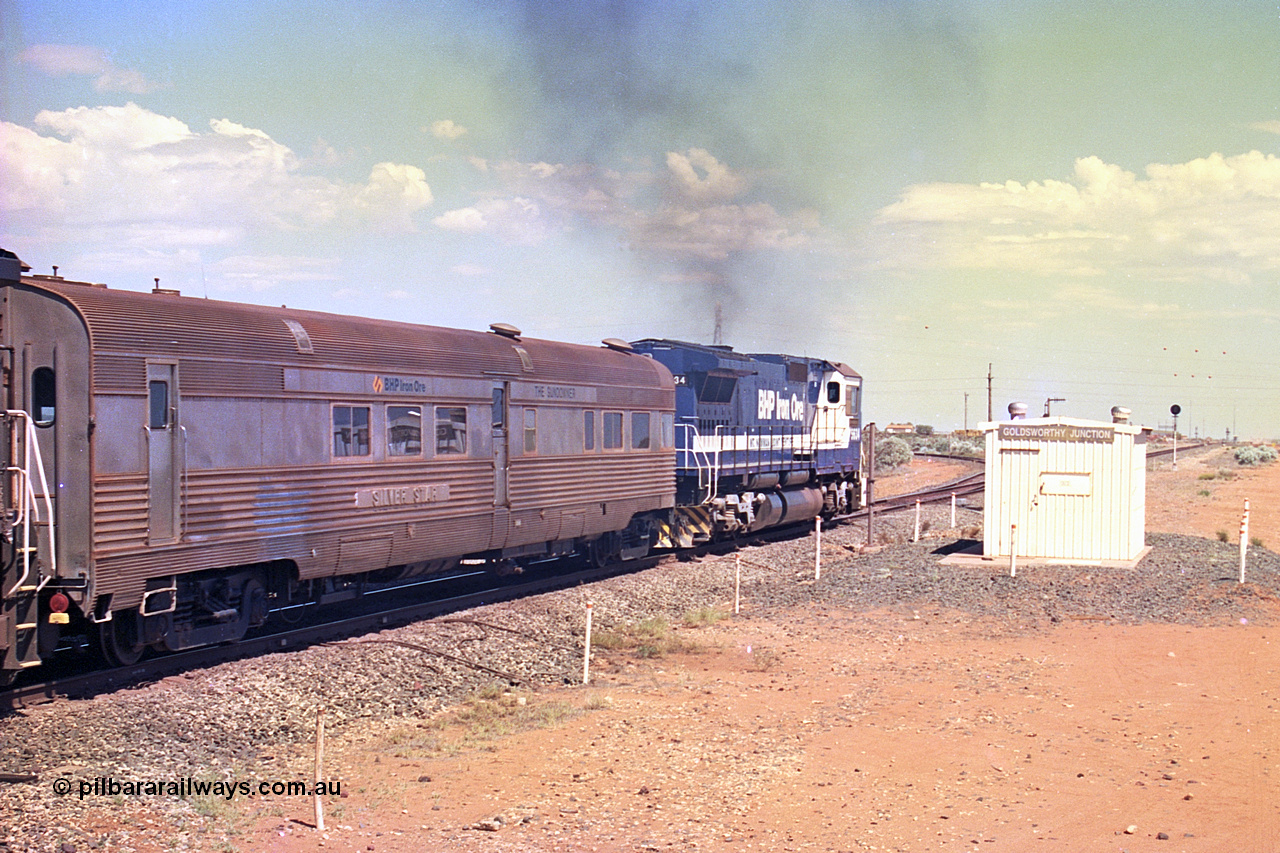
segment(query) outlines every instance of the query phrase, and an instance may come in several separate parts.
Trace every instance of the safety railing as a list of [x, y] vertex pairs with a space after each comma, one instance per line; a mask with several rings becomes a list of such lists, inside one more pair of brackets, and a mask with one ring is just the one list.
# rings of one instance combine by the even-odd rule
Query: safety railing
[[[22, 573], [12, 588], [4, 592], [4, 598], [8, 599], [29, 583], [32, 566], [31, 556], [33, 549], [31, 538], [32, 516], [35, 515], [35, 523], [39, 525], [39, 498], [43, 498], [50, 548], [50, 575], [38, 583], [35, 591], [39, 591], [49, 579], [57, 575], [57, 562], [56, 533], [52, 499], [38, 442], [34, 424], [29, 414], [23, 410], [6, 410], [5, 419], [23, 424], [23, 466], [10, 465], [6, 469], [7, 474], [16, 475], [18, 486], [15, 504], [18, 515], [14, 522], [14, 527], [22, 526]], [[32, 479], [33, 462], [42, 494], [37, 496]]]

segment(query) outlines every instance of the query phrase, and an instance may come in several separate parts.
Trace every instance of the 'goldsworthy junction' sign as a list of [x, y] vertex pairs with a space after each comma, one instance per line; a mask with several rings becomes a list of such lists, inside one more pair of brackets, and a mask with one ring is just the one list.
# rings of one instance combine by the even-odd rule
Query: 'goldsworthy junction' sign
[[1039, 425], [1001, 424], [999, 428], [999, 439], [1004, 440], [1039, 440], [1089, 442], [1113, 442], [1115, 433], [1114, 428], [1109, 426], [1087, 427], [1072, 425]]

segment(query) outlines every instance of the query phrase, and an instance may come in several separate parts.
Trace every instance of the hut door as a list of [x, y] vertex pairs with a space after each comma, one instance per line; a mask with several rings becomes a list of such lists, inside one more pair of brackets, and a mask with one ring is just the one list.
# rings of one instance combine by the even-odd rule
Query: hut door
[[149, 543], [153, 544], [176, 541], [181, 535], [181, 514], [182, 438], [178, 415], [177, 365], [149, 363], [147, 367], [147, 385], [148, 397], [146, 431], [148, 447]]
[[1041, 466], [1040, 453], [1038, 449], [1003, 449], [999, 451], [1000, 473], [1000, 492], [1004, 497], [1004, 505], [996, 517], [1004, 516], [999, 532], [1000, 555], [1011, 554], [1012, 525], [1017, 524], [1016, 556], [1040, 556], [1040, 538], [1037, 510]]

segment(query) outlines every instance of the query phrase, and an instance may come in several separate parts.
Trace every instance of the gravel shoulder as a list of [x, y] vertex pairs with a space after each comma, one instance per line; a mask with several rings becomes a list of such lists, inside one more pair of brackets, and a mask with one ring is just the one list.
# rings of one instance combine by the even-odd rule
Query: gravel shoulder
[[[917, 850], [928, 847], [1021, 851], [1039, 842], [1059, 849], [1260, 850], [1280, 848], [1280, 679], [1280, 558], [1263, 548], [1250, 551], [1249, 583], [1239, 585], [1236, 545], [1149, 528], [1152, 551], [1136, 572], [1050, 565], [1007, 578], [994, 569], [940, 567], [937, 551], [982, 517], [964, 508], [952, 529], [947, 508], [926, 509], [927, 538], [859, 554], [866, 530], [855, 526], [823, 534], [823, 577], [814, 583], [812, 539], [748, 549], [742, 553], [742, 613], [729, 619], [734, 597], [734, 558], [680, 562], [598, 584], [359, 638], [354, 642], [229, 664], [83, 702], [59, 702], [0, 720], [0, 772], [38, 772], [38, 784], [0, 786], [0, 850], [375, 850]], [[313, 829], [312, 801], [304, 797], [55, 796], [52, 782], [96, 779], [274, 781], [311, 777], [316, 710], [327, 709], [326, 779], [342, 782], [342, 796], [326, 799], [327, 833]], [[597, 630], [618, 641], [593, 657], [591, 685], [581, 687], [584, 614], [590, 599]], [[1197, 480], [1187, 471], [1148, 490], [1149, 519]], [[877, 519], [885, 540], [905, 540], [912, 519], [902, 514]], [[511, 673], [513, 685], [458, 660]], [[1280, 465], [1257, 478], [1280, 486]]]

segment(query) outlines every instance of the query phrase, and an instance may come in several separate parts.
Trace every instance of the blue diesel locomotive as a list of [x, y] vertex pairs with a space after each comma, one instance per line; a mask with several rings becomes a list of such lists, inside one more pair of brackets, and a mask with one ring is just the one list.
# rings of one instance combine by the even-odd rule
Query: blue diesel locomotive
[[631, 343], [635, 351], [651, 356], [673, 373], [676, 393], [676, 504], [671, 525], [663, 531], [659, 547], [688, 547], [699, 542], [821, 516], [831, 517], [855, 510], [861, 506], [861, 376], [846, 365], [820, 359], [786, 355], [736, 353], [731, 347], [646, 338]]

